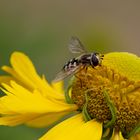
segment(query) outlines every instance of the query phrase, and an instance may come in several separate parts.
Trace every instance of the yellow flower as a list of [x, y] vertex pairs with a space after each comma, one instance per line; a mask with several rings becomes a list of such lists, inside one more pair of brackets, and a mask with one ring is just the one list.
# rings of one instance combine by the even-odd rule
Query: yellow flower
[[19, 52], [14, 52], [16, 53], [13, 53], [10, 60], [12, 67], [4, 66], [1, 68], [5, 71], [11, 75], [7, 76], [1, 76], [0, 79], [1, 83], [3, 87], [2, 89], [6, 95], [0, 98], [0, 113], [1, 115], [0, 120], [0, 124], [2, 125], [6, 125], [13, 126], [25, 123], [26, 124], [32, 126], [38, 127], [42, 127], [47, 126], [58, 120], [65, 115], [70, 113], [71, 111], [75, 111], [77, 108], [77, 106], [73, 104], [74, 105], [67, 104], [65, 101], [64, 92], [62, 88], [62, 82], [61, 82], [54, 84], [49, 85], [45, 79], [45, 77], [39, 77], [32, 63], [27, 56]]
[[61, 122], [45, 134], [40, 140], [83, 140], [87, 139], [92, 140], [102, 140], [100, 139], [109, 140], [123, 140], [127, 138], [131, 140], [140, 140], [140, 67], [140, 58], [130, 53], [109, 53], [105, 55], [102, 62], [102, 66], [98, 66], [94, 69], [89, 66], [87, 70], [83, 70], [76, 74], [76, 76], [71, 82], [67, 91], [68, 92], [64, 92], [62, 82], [49, 84], [46, 80], [44, 76], [39, 77], [30, 59], [25, 55], [19, 52], [14, 52], [11, 57], [11, 62], [12, 68], [7, 66], [3, 66], [2, 69], [7, 72], [9, 76], [0, 76], [1, 89], [6, 95], [0, 98], [0, 125], [4, 125], [13, 126], [21, 124], [25, 124], [29, 126], [38, 127], [45, 127], [57, 121], [64, 116], [69, 114], [72, 112], [77, 112], [77, 114]]

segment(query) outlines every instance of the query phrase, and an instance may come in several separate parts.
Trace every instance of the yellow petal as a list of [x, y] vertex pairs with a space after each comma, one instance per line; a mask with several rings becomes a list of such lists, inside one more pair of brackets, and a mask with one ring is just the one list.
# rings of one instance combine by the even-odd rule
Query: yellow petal
[[45, 77], [41, 78], [40, 78], [35, 69], [35, 68], [32, 63], [30, 59], [25, 54], [18, 52], [14, 52], [11, 57], [10, 61], [13, 68], [7, 66], [3, 66], [2, 69], [10, 74], [14, 78], [17, 83], [19, 83], [26, 88], [32, 91], [37, 89], [38, 90], [39, 90], [42, 95], [46, 97], [47, 96], [48, 98], [64, 100], [64, 95], [58, 93], [63, 91], [60, 91], [60, 86], [58, 90], [58, 91], [53, 89], [53, 88], [45, 79]]
[[20, 114], [12, 114], [8, 116], [9, 115], [2, 116], [0, 119], [0, 125], [10, 126], [14, 126], [22, 124], [25, 124], [31, 127], [35, 127], [40, 128], [46, 127], [59, 120], [64, 116], [70, 113], [68, 112], [60, 112], [58, 113], [40, 114], [36, 113]]
[[[7, 107], [7, 108], [19, 113], [23, 114], [29, 112], [29, 113], [33, 112], [32, 113], [36, 112], [41, 113], [58, 112], [76, 109], [77, 107], [74, 105], [67, 104], [64, 102], [56, 100], [53, 100], [53, 103], [52, 101], [48, 99], [43, 97], [39, 92], [40, 91], [35, 90], [33, 93], [23, 87], [12, 81], [11, 82], [11, 88], [10, 86], [5, 84], [3, 85], [6, 90], [2, 90], [8, 95], [0, 98], [0, 104], [3, 104], [0, 106], [2, 109], [2, 105], [6, 105], [3, 107]], [[1, 110], [0, 110], [1, 113], [3, 111]]]
[[37, 128], [41, 127], [39, 128], [44, 127], [51, 125], [54, 121], [55, 122], [59, 120], [64, 116], [70, 113], [68, 110], [68, 112], [64, 111], [66, 112], [59, 112], [55, 113], [57, 112], [54, 113], [44, 114], [40, 116], [35, 117], [31, 119], [28, 121], [26, 121], [26, 125], [30, 126], [31, 127], [39, 127]]
[[18, 76], [14, 69], [8, 66], [2, 66], [2, 70], [8, 73], [14, 77], [18, 79], [18, 78], [19, 74]]
[[137, 134], [130, 138], [129, 140], [140, 140], [140, 133], [137, 133]]
[[125, 52], [115, 52], [113, 53], [109, 53], [104, 56], [103, 62], [102, 64], [117, 71], [121, 74], [126, 76], [128, 78], [132, 80], [136, 80], [134, 81], [140, 80], [140, 58], [137, 56], [133, 54]]
[[0, 76], [0, 84], [3, 83], [9, 84], [11, 80], [13, 80], [15, 79], [11, 76]]
[[64, 94], [64, 89], [63, 88], [64, 84], [63, 81], [58, 81], [60, 82], [56, 82], [51, 84], [53, 88], [57, 90], [59, 93]]
[[[3, 85], [5, 89], [2, 89], [6, 95], [0, 98], [0, 114], [2, 115], [0, 119], [0, 124], [3, 125], [15, 125], [19, 124], [13, 123], [15, 121], [16, 123], [16, 119], [22, 121], [19, 123], [27, 123], [33, 126], [37, 126], [37, 122], [41, 123], [43, 124], [38, 124], [38, 127], [44, 126], [54, 122], [55, 121], [59, 119], [63, 116], [71, 112], [71, 111], [75, 111], [77, 108], [77, 106], [68, 104], [62, 101], [57, 100], [53, 100], [53, 101], [43, 97], [40, 93], [40, 92], [36, 90], [33, 92], [30, 91], [16, 83], [12, 81], [11, 82], [11, 86], [4, 84]], [[44, 119], [45, 117], [46, 119], [46, 120]]]
[[18, 75], [19, 77], [20, 75], [20, 80], [21, 80], [28, 85], [29, 85], [34, 89], [38, 88], [39, 86], [41, 90], [42, 84], [43, 84], [41, 79], [38, 75], [31, 61], [25, 54], [18, 52], [14, 52], [11, 57], [10, 62], [11, 60], [11, 64], [13, 68]]
[[114, 132], [113, 136], [112, 136], [111, 140], [125, 140], [122, 135], [121, 132]]
[[100, 140], [102, 135], [102, 123], [100, 123], [94, 120], [89, 121], [85, 123], [85, 121], [83, 119], [82, 114], [79, 114], [64, 121], [57, 125], [49, 131], [42, 137], [38, 140]]

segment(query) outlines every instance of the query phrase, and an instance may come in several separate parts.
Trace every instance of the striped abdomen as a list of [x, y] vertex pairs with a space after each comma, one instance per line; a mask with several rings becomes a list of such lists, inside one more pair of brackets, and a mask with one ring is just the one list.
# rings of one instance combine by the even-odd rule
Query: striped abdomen
[[76, 67], [80, 64], [79, 59], [74, 58], [70, 60], [64, 65], [63, 70], [67, 71], [68, 70]]

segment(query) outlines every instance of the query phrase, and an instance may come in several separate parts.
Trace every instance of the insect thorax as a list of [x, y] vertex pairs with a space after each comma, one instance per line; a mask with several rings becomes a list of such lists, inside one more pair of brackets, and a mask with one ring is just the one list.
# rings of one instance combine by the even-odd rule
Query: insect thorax
[[99, 63], [99, 59], [97, 55], [95, 54], [97, 53], [93, 53], [89, 54], [86, 54], [82, 56], [81, 55], [81, 60], [80, 60], [82, 64], [89, 65], [93, 66], [93, 67], [98, 65]]
[[91, 54], [85, 54], [84, 55], [83, 54], [79, 60], [81, 64], [82, 63], [84, 65], [91, 65]]

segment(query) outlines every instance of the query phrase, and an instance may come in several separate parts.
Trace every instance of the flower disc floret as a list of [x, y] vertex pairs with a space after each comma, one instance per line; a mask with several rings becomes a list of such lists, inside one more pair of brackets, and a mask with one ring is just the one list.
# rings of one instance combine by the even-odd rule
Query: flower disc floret
[[[140, 82], [136, 76], [139, 70], [135, 72], [132, 68], [130, 70], [126, 69], [126, 73], [124, 72], [125, 66], [126, 64], [127, 68], [127, 61], [125, 65], [125, 63], [126, 59], [122, 60], [123, 62], [120, 61], [120, 65], [114, 65], [114, 67], [113, 68], [113, 64], [109, 62], [111, 64], [109, 68], [109, 66], [108, 62], [107, 64], [107, 59], [109, 60], [110, 56], [105, 56], [105, 60], [103, 60], [103, 62], [102, 66], [99, 66], [95, 68], [89, 67], [87, 68], [89, 69], [84, 69], [78, 73], [77, 73], [72, 85], [72, 95], [71, 95], [73, 102], [77, 104], [81, 110], [83, 109], [85, 102], [87, 105], [87, 111], [89, 115], [92, 119], [96, 119], [100, 122], [104, 122], [104, 125], [109, 122], [112, 118], [112, 113], [109, 106], [105, 96], [104, 91], [106, 91], [110, 100], [112, 103], [115, 109], [115, 121], [112, 125], [117, 131], [121, 131], [124, 136], [127, 136], [140, 122]], [[113, 61], [116, 61], [117, 56], [118, 55], [114, 54], [115, 60]], [[124, 53], [124, 59], [125, 57], [130, 55]], [[123, 68], [116, 68], [122, 66], [122, 63], [124, 63]], [[131, 76], [128, 76], [128, 73], [131, 73]]]

